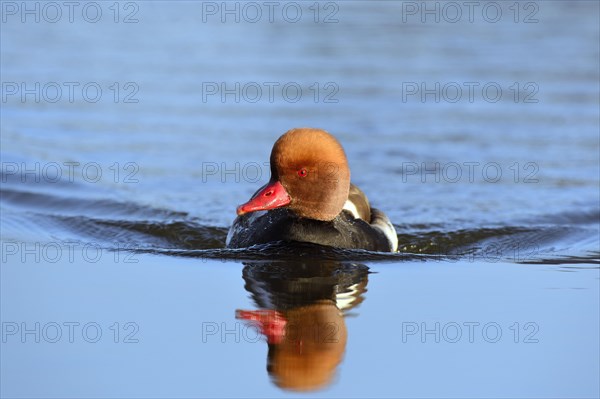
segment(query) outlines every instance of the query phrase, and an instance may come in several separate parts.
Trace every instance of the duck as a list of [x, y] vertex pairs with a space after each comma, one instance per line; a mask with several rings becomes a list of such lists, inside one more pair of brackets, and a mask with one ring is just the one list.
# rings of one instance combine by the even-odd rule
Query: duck
[[274, 242], [299, 242], [343, 249], [358, 249], [381, 252], [398, 252], [398, 239], [395, 228], [384, 212], [372, 207], [363, 191], [351, 182], [348, 161], [343, 147], [333, 135], [324, 130], [316, 128], [294, 128], [285, 133], [274, 143], [270, 156], [270, 181], [257, 190], [248, 201], [236, 207], [237, 216], [229, 230], [226, 241], [227, 248], [242, 248]]

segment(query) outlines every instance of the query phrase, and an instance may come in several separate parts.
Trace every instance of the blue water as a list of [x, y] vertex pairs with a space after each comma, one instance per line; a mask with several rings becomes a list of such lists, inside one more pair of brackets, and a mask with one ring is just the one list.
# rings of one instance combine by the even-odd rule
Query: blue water
[[[477, 2], [472, 15], [463, 3], [371, 1], [278, 3], [271, 14], [263, 3], [141, 1], [77, 3], [71, 16], [63, 3], [2, 2], [1, 51], [1, 312], [0, 393], [2, 397], [425, 397], [598, 397], [600, 393], [600, 275], [599, 2], [588, 1]], [[347, 152], [353, 180], [395, 224], [401, 245], [398, 255], [274, 246], [235, 251], [223, 247], [236, 207], [269, 179], [268, 159], [273, 142], [288, 129], [300, 126], [322, 127], [337, 136]], [[323, 320], [336, 334], [312, 353], [309, 346], [269, 346], [254, 326], [235, 317], [237, 309], [278, 311], [290, 321], [303, 314]], [[277, 357], [300, 351], [309, 371]], [[284, 386], [291, 381], [309, 391], [298, 392]], [[311, 377], [322, 381], [310, 389]]]

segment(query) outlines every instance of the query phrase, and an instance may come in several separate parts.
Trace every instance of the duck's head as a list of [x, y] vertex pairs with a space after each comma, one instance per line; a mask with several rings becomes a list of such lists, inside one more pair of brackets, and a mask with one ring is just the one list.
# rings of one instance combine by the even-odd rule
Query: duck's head
[[269, 183], [255, 194], [249, 201], [237, 208], [238, 215], [256, 211], [287, 207], [302, 217], [329, 222], [340, 213], [348, 196], [350, 185], [350, 172], [346, 156], [342, 147], [335, 137], [323, 130], [310, 128], [297, 128], [287, 132], [278, 139], [274, 145], [270, 157], [271, 177]]

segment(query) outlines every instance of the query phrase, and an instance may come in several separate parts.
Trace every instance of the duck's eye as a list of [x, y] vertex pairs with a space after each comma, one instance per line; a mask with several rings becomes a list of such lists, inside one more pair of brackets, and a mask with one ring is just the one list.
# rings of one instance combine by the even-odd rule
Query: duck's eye
[[297, 171], [299, 177], [305, 177], [309, 174], [308, 173], [307, 169], [303, 168], [301, 169], [299, 169], [298, 172]]

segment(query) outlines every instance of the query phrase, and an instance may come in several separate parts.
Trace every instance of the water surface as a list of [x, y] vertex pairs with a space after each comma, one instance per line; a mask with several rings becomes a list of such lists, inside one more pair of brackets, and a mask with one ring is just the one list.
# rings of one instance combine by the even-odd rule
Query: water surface
[[[249, 14], [221, 16], [219, 2], [120, 2], [118, 17], [109, 3], [99, 3], [103, 17], [90, 23], [76, 10], [71, 24], [66, 8], [60, 21], [41, 13], [39, 22], [4, 5], [1, 29], [2, 291], [1, 394], [6, 397], [293, 397], [293, 389], [320, 387], [314, 397], [598, 397], [599, 335], [600, 192], [598, 2], [559, 1], [518, 2], [519, 14], [505, 2], [498, 22], [490, 22], [479, 12], [490, 3], [480, 3], [471, 22], [466, 11], [457, 23], [409, 8], [420, 2], [319, 2], [317, 23], [313, 3], [299, 3], [303, 16], [292, 24], [292, 14], [275, 13], [271, 23], [264, 8], [261, 20], [249, 23]], [[385, 254], [277, 244], [241, 250], [226, 250], [223, 244], [236, 207], [269, 179], [268, 158], [272, 143], [286, 130], [299, 126], [322, 127], [339, 137], [348, 155], [353, 181], [392, 219], [399, 235], [400, 253]], [[236, 310], [278, 311], [290, 326], [325, 325], [312, 341], [298, 327], [285, 343], [270, 342]]]

